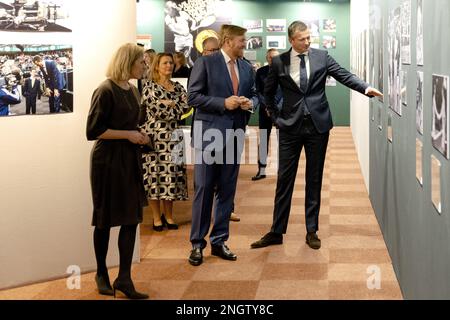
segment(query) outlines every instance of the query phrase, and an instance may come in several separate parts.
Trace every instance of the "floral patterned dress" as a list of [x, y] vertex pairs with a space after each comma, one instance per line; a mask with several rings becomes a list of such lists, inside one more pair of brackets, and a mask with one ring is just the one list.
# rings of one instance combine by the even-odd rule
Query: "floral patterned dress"
[[[147, 196], [150, 200], [186, 200], [188, 196], [186, 168], [184, 160], [184, 146], [183, 133], [178, 127], [178, 122], [183, 114], [187, 113], [190, 109], [187, 103], [187, 94], [183, 86], [177, 82], [172, 82], [175, 91], [170, 91], [156, 82], [151, 81], [147, 81], [144, 85], [142, 97], [142, 104], [146, 111], [146, 120], [142, 128], [150, 137], [152, 141], [156, 151], [143, 154], [144, 185]], [[160, 101], [169, 100], [174, 102], [175, 106], [168, 106]]]

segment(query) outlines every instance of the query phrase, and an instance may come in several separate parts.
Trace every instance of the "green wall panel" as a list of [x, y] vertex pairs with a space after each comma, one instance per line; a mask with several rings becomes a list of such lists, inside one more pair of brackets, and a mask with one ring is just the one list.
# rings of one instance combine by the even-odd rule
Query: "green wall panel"
[[[291, 22], [302, 18], [319, 19], [322, 30], [322, 19], [334, 18], [337, 22], [337, 33], [325, 33], [321, 31], [321, 41], [323, 35], [336, 35], [337, 48], [329, 50], [330, 54], [346, 69], [350, 69], [350, 3], [304, 3], [296, 1], [275, 1], [271, 0], [249, 1], [233, 0], [234, 10], [233, 23], [241, 26], [244, 19], [263, 19], [263, 26], [266, 27], [266, 19], [287, 19], [287, 27]], [[164, 0], [140, 0], [137, 9], [137, 34], [152, 34], [152, 47], [156, 50], [161, 52], [164, 48]], [[334, 124], [338, 126], [348, 126], [350, 122], [350, 93], [348, 89], [338, 83], [337, 87], [327, 87], [327, 94], [332, 112]], [[257, 51], [257, 61], [264, 63], [266, 50], [266, 35], [286, 35], [287, 49], [290, 49], [287, 36], [287, 29], [285, 33], [275, 32], [267, 33], [264, 28], [264, 33], [248, 33], [248, 35], [262, 35], [264, 46]], [[257, 125], [257, 112], [250, 119], [250, 125]]]

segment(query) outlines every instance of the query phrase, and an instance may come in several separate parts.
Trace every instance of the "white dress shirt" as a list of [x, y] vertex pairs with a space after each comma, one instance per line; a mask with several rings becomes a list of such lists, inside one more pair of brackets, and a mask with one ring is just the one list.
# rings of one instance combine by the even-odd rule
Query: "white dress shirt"
[[[299, 56], [297, 56], [301, 53], [296, 52], [292, 47], [290, 59], [291, 61], [290, 71], [290, 75], [299, 88], [300, 86], [300, 66], [301, 60]], [[310, 74], [310, 65], [308, 51], [304, 53], [305, 55], [305, 61], [308, 80], [309, 82]]]
[[[221, 51], [225, 59], [225, 64], [226, 62], [227, 69], [229, 73], [230, 79], [232, 79], [231, 74], [229, 63], [229, 62], [231, 59], [223, 50], [222, 48]], [[239, 82], [239, 71], [237, 63], [237, 59], [236, 58], [234, 66], [235, 70], [238, 80]]]

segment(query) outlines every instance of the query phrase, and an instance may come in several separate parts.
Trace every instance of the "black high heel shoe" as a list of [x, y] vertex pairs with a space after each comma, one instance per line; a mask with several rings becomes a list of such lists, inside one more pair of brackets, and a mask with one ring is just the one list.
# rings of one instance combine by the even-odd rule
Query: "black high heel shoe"
[[178, 225], [176, 224], [172, 224], [168, 223], [168, 222], [164, 215], [161, 215], [161, 220], [163, 223], [163, 225], [168, 226], [166, 227], [170, 230], [176, 230], [178, 229]]
[[96, 274], [95, 277], [95, 282], [96, 282], [99, 294], [103, 295], [112, 296], [114, 295], [113, 289], [111, 286], [108, 274], [101, 274], [103, 275]]
[[127, 282], [120, 282], [116, 279], [113, 284], [113, 294], [115, 299], [116, 297], [116, 291], [120, 291], [121, 292], [129, 299], [135, 300], [142, 299], [147, 299], [149, 298], [148, 294], [142, 293], [139, 292], [135, 290], [134, 285], [131, 281]]
[[164, 223], [161, 225], [157, 226], [153, 224], [153, 230], [158, 232], [162, 232], [164, 227]]

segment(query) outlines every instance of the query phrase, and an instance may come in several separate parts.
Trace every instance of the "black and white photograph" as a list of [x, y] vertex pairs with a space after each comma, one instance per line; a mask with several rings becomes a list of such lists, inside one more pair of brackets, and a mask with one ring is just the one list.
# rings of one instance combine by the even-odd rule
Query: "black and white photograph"
[[336, 32], [336, 20], [334, 19], [324, 19], [323, 22], [323, 31], [326, 32]]
[[164, 52], [183, 52], [186, 58], [188, 66], [192, 67], [195, 60], [202, 54], [197, 49], [193, 50], [195, 41], [202, 31], [209, 29], [218, 32], [222, 24], [229, 24], [232, 22], [231, 13], [228, 9], [231, 4], [231, 0], [226, 0], [222, 1], [218, 0], [201, 1], [193, 0], [173, 0], [165, 2], [164, 15], [165, 33]]
[[[378, 88], [382, 93], [384, 89], [384, 23], [383, 18], [381, 18], [380, 29], [376, 31], [377, 35], [377, 40], [378, 62]], [[384, 101], [383, 97], [378, 97], [379, 101], [383, 102]]]
[[401, 49], [401, 33], [400, 6], [392, 11], [390, 15], [388, 35], [388, 52], [389, 56], [388, 61], [389, 61], [388, 72], [388, 83], [389, 103], [389, 107], [393, 109], [398, 115], [402, 116], [402, 108], [400, 96], [400, 91], [401, 85], [400, 81]]
[[392, 120], [392, 116], [390, 112], [388, 116], [387, 127], [387, 136], [388, 142], [392, 143], [393, 141], [393, 131]]
[[411, 64], [411, 0], [403, 0], [401, 10], [401, 56], [403, 64]]
[[424, 55], [423, 40], [424, 42], [423, 33], [424, 29], [423, 24], [423, 0], [417, 0], [417, 28], [416, 43], [417, 65], [422, 66], [424, 65]]
[[422, 71], [418, 71], [417, 74], [417, 80], [416, 101], [416, 127], [418, 132], [422, 135], [423, 135], [423, 85], [424, 75]]
[[286, 19], [267, 19], [266, 22], [266, 28], [267, 32], [286, 32]]
[[247, 38], [246, 43], [246, 49], [248, 50], [252, 50], [259, 49], [263, 47], [263, 37], [261, 36], [251, 36]]
[[257, 19], [255, 20], [243, 20], [243, 27], [248, 30], [246, 31], [249, 33], [259, 33], [263, 32], [263, 20], [261, 19]]
[[441, 196], [441, 163], [433, 154], [431, 157], [431, 193], [432, 202], [435, 208], [439, 214], [442, 213]]
[[442, 154], [449, 160], [449, 117], [448, 119], [449, 111], [449, 76], [433, 75], [432, 80], [432, 107], [433, 111], [432, 118], [432, 145]]
[[267, 36], [266, 40], [267, 44], [266, 45], [267, 49], [272, 49], [270, 48], [279, 49], [286, 49], [286, 37], [284, 36]]
[[38, 0], [4, 0], [0, 2], [0, 31], [27, 32], [72, 32], [71, 20], [68, 0]]
[[406, 70], [402, 70], [401, 72], [400, 70], [400, 77], [401, 87], [400, 92], [401, 102], [403, 106], [407, 106], [408, 105], [407, 100], [408, 99], [407, 94], [407, 84], [408, 74]]
[[416, 139], [416, 178], [420, 185], [423, 186], [423, 176], [422, 171], [423, 173], [422, 164], [422, 157], [423, 145], [421, 141], [422, 140]]
[[335, 49], [336, 47], [336, 37], [331, 35], [324, 35], [323, 38], [322, 43], [322, 47], [326, 49]]
[[26, 115], [64, 113], [73, 112], [73, 72], [72, 45], [12, 45], [0, 45], [0, 116]]

